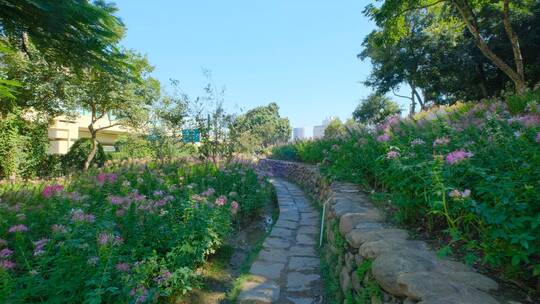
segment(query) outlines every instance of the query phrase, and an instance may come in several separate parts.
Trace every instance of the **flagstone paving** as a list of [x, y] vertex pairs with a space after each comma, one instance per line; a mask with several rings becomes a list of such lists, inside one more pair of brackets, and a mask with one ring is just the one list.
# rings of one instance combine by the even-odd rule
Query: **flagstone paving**
[[310, 205], [309, 201], [299, 187], [291, 183], [276, 178], [272, 181], [276, 189], [280, 211], [279, 217], [270, 234], [263, 244], [263, 248], [250, 269], [250, 279], [243, 284], [242, 291], [238, 298], [238, 303], [243, 304], [253, 303], [316, 304], [323, 303], [323, 289], [320, 274], [320, 260], [316, 248], [318, 244], [320, 216], [318, 211]]

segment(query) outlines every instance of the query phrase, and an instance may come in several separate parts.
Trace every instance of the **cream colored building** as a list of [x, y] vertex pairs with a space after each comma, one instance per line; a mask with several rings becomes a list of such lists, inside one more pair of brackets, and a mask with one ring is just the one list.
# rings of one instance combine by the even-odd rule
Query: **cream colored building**
[[[61, 116], [55, 119], [53, 124], [49, 126], [48, 134], [49, 140], [49, 154], [66, 154], [75, 141], [80, 138], [91, 138], [88, 126], [90, 123], [90, 116], [83, 115], [76, 118], [70, 118], [65, 116]], [[97, 132], [97, 140], [102, 144], [105, 151], [114, 151], [114, 144], [121, 135], [129, 133], [129, 129], [119, 126], [113, 126], [113, 127]], [[95, 124], [95, 128], [98, 128], [110, 125], [115, 123], [106, 118], [102, 118]]]

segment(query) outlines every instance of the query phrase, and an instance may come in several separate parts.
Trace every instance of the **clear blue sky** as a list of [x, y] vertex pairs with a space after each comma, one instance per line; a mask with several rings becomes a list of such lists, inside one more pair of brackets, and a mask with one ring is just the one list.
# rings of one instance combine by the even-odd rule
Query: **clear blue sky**
[[349, 117], [360, 99], [369, 93], [369, 89], [359, 83], [369, 74], [370, 64], [357, 59], [363, 39], [375, 26], [362, 13], [363, 9], [370, 1], [358, 0], [325, 1], [321, 0], [279, 0], [267, 1], [229, 0], [206, 0], [188, 1], [160, 0], [146, 1], [120, 0], [115, 2], [120, 10], [118, 14], [127, 26], [127, 36], [122, 44], [147, 55], [150, 61], [156, 68], [154, 74], [163, 84], [167, 84], [170, 78], [177, 79], [185, 92], [192, 96], [201, 95], [205, 80], [201, 73], [202, 68], [211, 69], [215, 84], [226, 86], [226, 106], [229, 111], [238, 112], [271, 102], [279, 103], [282, 115], [288, 117], [294, 127], [305, 127], [307, 135], [311, 135], [312, 127], [320, 123], [326, 116], [337, 116], [344, 120]]

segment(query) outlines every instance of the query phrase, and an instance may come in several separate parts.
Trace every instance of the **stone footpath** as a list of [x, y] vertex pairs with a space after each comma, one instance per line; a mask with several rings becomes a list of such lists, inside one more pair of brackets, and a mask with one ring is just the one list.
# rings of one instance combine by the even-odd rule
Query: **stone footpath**
[[371, 203], [367, 194], [361, 191], [356, 185], [338, 182], [330, 183], [320, 174], [317, 167], [299, 163], [271, 160], [262, 160], [260, 166], [277, 176], [285, 177], [298, 184], [320, 202], [326, 202], [325, 227], [326, 242], [322, 253], [329, 266], [329, 275], [339, 282], [340, 288], [331, 299], [338, 303], [347, 303], [346, 298], [360, 299], [361, 303], [365, 302], [391, 304], [399, 303], [416, 304], [483, 304], [516, 303], [508, 299], [503, 298], [496, 292], [498, 285], [495, 281], [458, 262], [438, 257], [429, 247], [426, 242], [410, 239], [407, 231], [389, 226], [385, 221], [385, 216]]
[[318, 245], [320, 216], [318, 212], [312, 206], [301, 190], [295, 185], [280, 179], [273, 179], [273, 183], [276, 189], [280, 211], [278, 220], [263, 245], [262, 249], [250, 270], [250, 279], [244, 283], [237, 302], [241, 304], [254, 303], [274, 303], [317, 304], [323, 302], [322, 296], [323, 290], [320, 274], [320, 260], [316, 249]]

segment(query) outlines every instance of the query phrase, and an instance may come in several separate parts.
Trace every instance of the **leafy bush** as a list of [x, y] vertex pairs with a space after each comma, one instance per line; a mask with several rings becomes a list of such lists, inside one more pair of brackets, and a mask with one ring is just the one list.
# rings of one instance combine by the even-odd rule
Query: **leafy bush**
[[27, 178], [35, 177], [46, 161], [48, 144], [47, 124], [39, 121], [28, 121], [22, 118], [19, 114], [11, 113], [0, 119], [0, 178], [10, 177], [13, 176]]
[[300, 157], [297, 150], [297, 145], [282, 145], [280, 146], [276, 146], [271, 149], [271, 157], [275, 159], [278, 159], [290, 161], [299, 161]]
[[196, 268], [223, 243], [224, 238], [230, 234], [233, 221], [249, 220], [268, 201], [271, 189], [266, 179], [245, 165], [232, 165], [221, 169], [209, 164], [184, 164], [173, 163], [164, 165], [152, 164], [108, 167], [105, 171], [94, 171], [82, 175], [64, 184], [2, 184], [0, 194], [0, 303], [32, 303], [36, 302], [59, 303], [143, 303], [167, 301], [167, 297], [182, 295], [197, 284]]
[[[540, 228], [540, 125], [538, 106], [529, 104], [530, 112], [515, 116], [511, 116], [504, 103], [484, 103], [479, 105], [463, 104], [438, 108], [418, 114], [414, 119], [392, 117], [372, 131], [363, 131], [339, 141], [324, 140], [298, 143], [288, 147], [280, 147], [278, 151], [291, 150], [296, 152], [301, 161], [321, 163], [323, 172], [336, 178], [371, 186], [390, 194], [389, 200], [397, 208], [396, 217], [405, 224], [424, 227], [433, 234], [445, 233], [452, 238], [446, 250], [458, 250], [470, 264], [479, 261], [503, 269], [507, 275], [526, 280], [532, 276], [540, 276], [540, 236], [537, 232]], [[274, 157], [281, 158], [281, 153], [275, 153]]]
[[[68, 172], [77, 169], [83, 169], [86, 160], [92, 149], [92, 143], [91, 139], [87, 138], [80, 138], [71, 146], [68, 152], [62, 159], [64, 170]], [[96, 165], [102, 167], [107, 159], [107, 157], [103, 149], [102, 145], [98, 143], [96, 155], [95, 156], [91, 163], [91, 167]]]
[[111, 153], [113, 159], [138, 159], [151, 158], [155, 157], [155, 152], [151, 142], [147, 140], [143, 137], [138, 135], [129, 135], [120, 137], [116, 142], [115, 145], [116, 152]]

